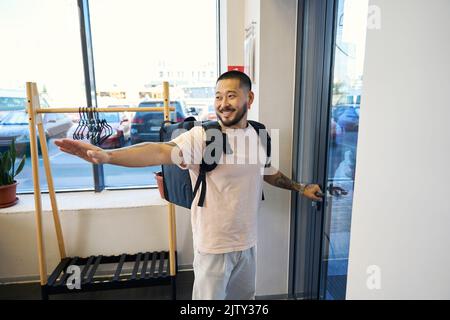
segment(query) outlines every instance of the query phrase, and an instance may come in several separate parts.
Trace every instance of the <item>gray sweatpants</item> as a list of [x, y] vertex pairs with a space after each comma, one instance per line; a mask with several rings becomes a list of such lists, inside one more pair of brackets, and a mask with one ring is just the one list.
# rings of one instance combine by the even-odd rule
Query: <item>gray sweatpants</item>
[[215, 254], [201, 253], [194, 249], [194, 262], [193, 264], [195, 277], [192, 298], [194, 300], [251, 300], [255, 298], [256, 266], [256, 246], [246, 250], [220, 254]]

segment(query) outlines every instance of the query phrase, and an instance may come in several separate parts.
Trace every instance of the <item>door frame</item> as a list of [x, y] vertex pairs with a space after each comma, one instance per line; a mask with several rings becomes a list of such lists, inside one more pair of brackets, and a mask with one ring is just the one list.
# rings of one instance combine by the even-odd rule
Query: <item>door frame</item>
[[[335, 21], [337, 14], [337, 0], [298, 0], [297, 25], [297, 42], [295, 86], [292, 176], [294, 180], [306, 183], [319, 183], [325, 193], [327, 173], [329, 115], [331, 107], [334, 47], [335, 41]], [[320, 286], [322, 258], [324, 214], [327, 202], [317, 204], [306, 199], [293, 192], [291, 211], [288, 294], [291, 299], [318, 299], [323, 298]]]

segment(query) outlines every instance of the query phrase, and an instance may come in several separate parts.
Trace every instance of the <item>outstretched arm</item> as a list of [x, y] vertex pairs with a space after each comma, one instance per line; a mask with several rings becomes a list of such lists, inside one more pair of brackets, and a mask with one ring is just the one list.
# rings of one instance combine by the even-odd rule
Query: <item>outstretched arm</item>
[[281, 171], [276, 171], [278, 172], [272, 175], [264, 175], [264, 181], [276, 187], [289, 190], [296, 191], [308, 198], [315, 201], [322, 201], [323, 194], [321, 190], [319, 185], [315, 184], [304, 184], [293, 181], [284, 175]]
[[77, 156], [89, 162], [96, 164], [110, 164], [128, 167], [141, 167], [165, 164], [174, 164], [181, 163], [181, 152], [175, 143], [171, 142], [163, 143], [158, 143], [146, 142], [127, 147], [111, 150], [105, 150], [101, 148], [85, 142], [68, 139], [59, 139], [54, 141], [61, 151]]

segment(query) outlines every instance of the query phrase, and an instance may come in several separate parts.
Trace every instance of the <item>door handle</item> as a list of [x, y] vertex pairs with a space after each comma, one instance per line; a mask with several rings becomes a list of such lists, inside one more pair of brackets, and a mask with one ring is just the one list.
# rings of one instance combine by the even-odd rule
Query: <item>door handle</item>
[[[338, 186], [334, 186], [331, 182], [327, 187], [325, 191], [321, 202], [312, 201], [312, 207], [316, 209], [317, 211], [321, 211], [324, 204], [328, 199], [328, 198], [335, 197], [339, 197], [343, 195], [347, 195], [349, 191], [347, 191], [341, 187]], [[331, 197], [327, 197], [327, 194], [331, 195], [329, 196]]]
[[348, 193], [348, 191], [338, 186], [334, 186], [331, 182], [327, 188], [328, 193], [332, 196], [336, 196], [338, 197], [342, 195], [347, 195]]
[[[316, 196], [322, 198], [322, 201], [312, 201], [312, 207], [319, 211], [322, 209], [322, 206], [325, 200], [326, 196], [326, 189], [324, 193], [318, 192], [315, 193]], [[321, 185], [319, 185], [320, 189], [323, 190]]]

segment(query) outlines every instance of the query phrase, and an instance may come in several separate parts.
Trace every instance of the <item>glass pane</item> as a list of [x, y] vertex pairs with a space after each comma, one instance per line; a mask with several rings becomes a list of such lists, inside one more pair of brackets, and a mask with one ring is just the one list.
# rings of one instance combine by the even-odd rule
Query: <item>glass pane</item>
[[[189, 116], [205, 119], [213, 116], [207, 107], [213, 104], [215, 82], [217, 77], [216, 2], [209, 0], [195, 0], [191, 1], [177, 0], [133, 0], [124, 2], [123, 0], [93, 0], [89, 2], [96, 74], [97, 102], [100, 107], [143, 107], [162, 106], [162, 81], [169, 81], [171, 104], [177, 110], [171, 114], [171, 121], [181, 121]], [[103, 147], [111, 149], [143, 142], [159, 142], [159, 129], [163, 119], [163, 112], [120, 112], [120, 121], [112, 121], [115, 132]], [[153, 172], [159, 171], [161, 167], [141, 168], [128, 168], [105, 165], [105, 183], [107, 187], [156, 185]]]
[[330, 123], [328, 154], [328, 193], [326, 205], [324, 226], [321, 280], [321, 299], [345, 299], [349, 248], [351, 215], [352, 211], [353, 191], [355, 173], [356, 149], [358, 136], [360, 103], [362, 86], [365, 45], [366, 27], [368, 11], [368, 0], [339, 0], [338, 7], [336, 42], [334, 61], [333, 90]]
[[[0, 5], [0, 29], [2, 45], [0, 56], [0, 151], [5, 151], [13, 137], [17, 142], [16, 146], [19, 155], [26, 155], [26, 163], [24, 169], [16, 178], [19, 192], [33, 191], [30, 154], [28, 121], [25, 114], [26, 102], [25, 82], [30, 81], [36, 82], [40, 93], [40, 103], [42, 108], [55, 107], [73, 107], [86, 105], [78, 11], [77, 2], [72, 0], [1, 0]], [[92, 166], [72, 156], [62, 153], [53, 143], [54, 139], [67, 136], [74, 124], [75, 115], [47, 115], [43, 118], [55, 188], [60, 189], [93, 188]], [[47, 185], [41, 155], [39, 155], [41, 189], [46, 191]]]

